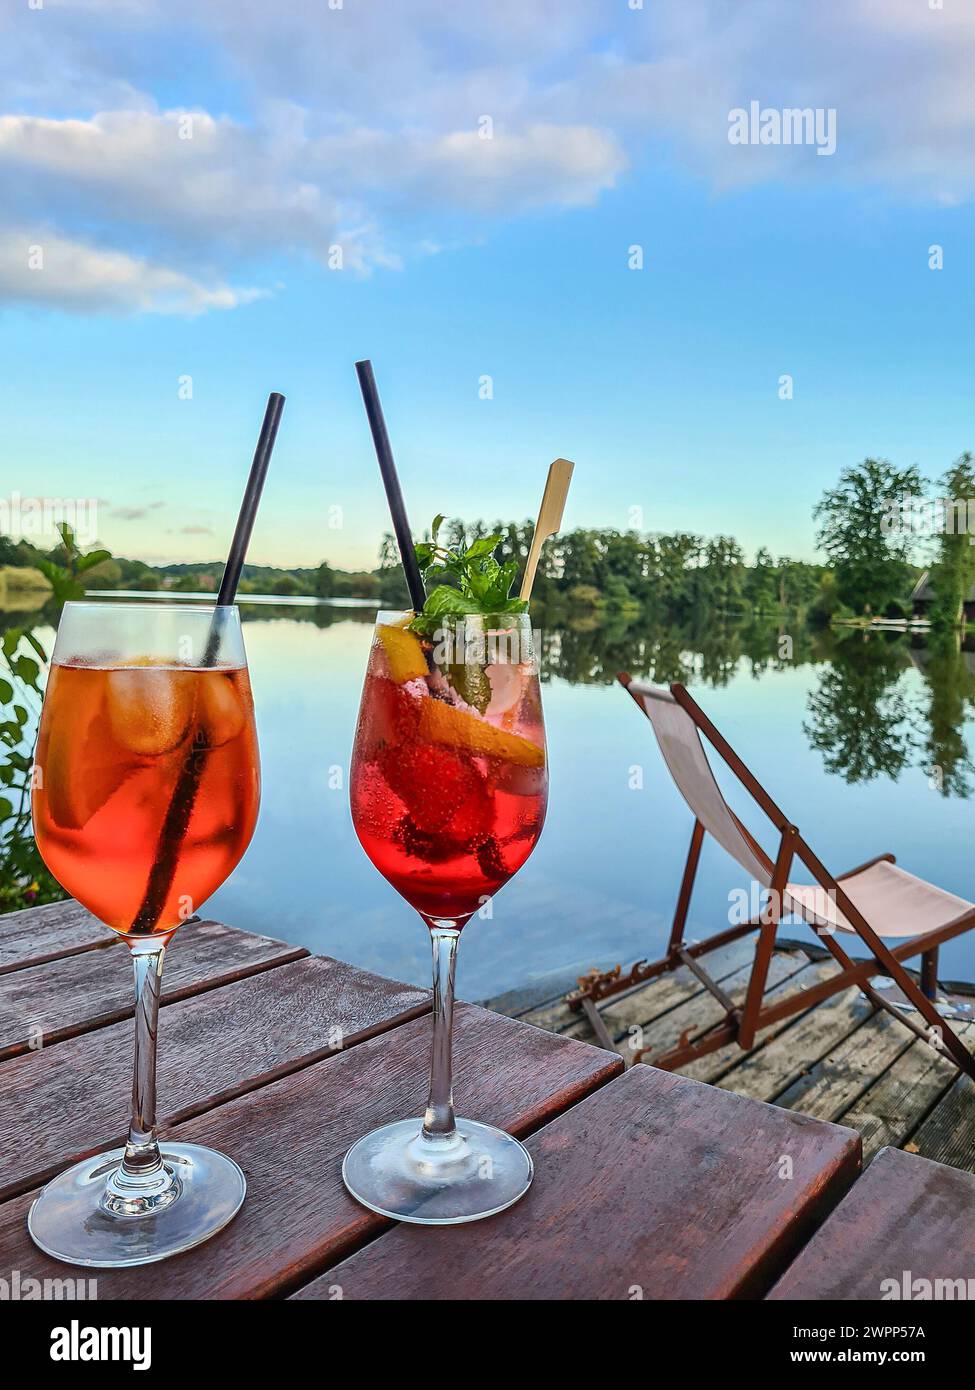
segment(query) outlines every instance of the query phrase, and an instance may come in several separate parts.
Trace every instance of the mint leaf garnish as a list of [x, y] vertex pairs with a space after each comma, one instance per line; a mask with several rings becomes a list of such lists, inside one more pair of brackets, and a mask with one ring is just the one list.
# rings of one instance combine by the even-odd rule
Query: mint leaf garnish
[[444, 517], [438, 514], [431, 527], [431, 541], [415, 545], [415, 555], [425, 583], [436, 577], [450, 582], [440, 582], [429, 591], [423, 608], [410, 624], [411, 630], [429, 638], [442, 625], [445, 618], [474, 614], [492, 615], [527, 612], [527, 602], [509, 595], [518, 572], [517, 560], [511, 559], [500, 565], [493, 553], [502, 540], [500, 533], [480, 538], [467, 546], [463, 543], [451, 548], [439, 544], [438, 537]]

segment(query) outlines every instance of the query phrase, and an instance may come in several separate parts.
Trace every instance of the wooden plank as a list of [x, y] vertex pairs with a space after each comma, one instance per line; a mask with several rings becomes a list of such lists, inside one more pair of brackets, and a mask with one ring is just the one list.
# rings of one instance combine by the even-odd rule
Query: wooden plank
[[[894, 1295], [888, 1280], [900, 1287], [899, 1298], [924, 1296], [913, 1280], [932, 1281], [927, 1297], [970, 1299], [975, 1285], [975, 1225], [970, 1216], [975, 1207], [975, 1176], [890, 1148], [883, 1149], [768, 1295], [772, 1300], [876, 1300]], [[942, 1281], [940, 1293], [935, 1291], [934, 1281], [965, 1280], [949, 1292]]]
[[[706, 993], [701, 981], [684, 965], [677, 970], [648, 986], [608, 1002], [601, 1011], [611, 1034], [619, 1039], [630, 1027], [646, 1025], [682, 1003]], [[699, 963], [725, 989], [725, 981], [737, 979], [743, 969], [749, 969], [754, 956], [755, 942], [753, 935], [728, 944], [700, 958]]]
[[[949, 1054], [939, 1052], [920, 1039], [916, 1039], [843, 1117], [843, 1122], [859, 1130], [863, 1139], [865, 1163], [870, 1161], [882, 1147], [902, 1145], [949, 1089], [960, 1072]], [[968, 1024], [957, 1031], [969, 1047], [975, 1039], [975, 1025]], [[960, 1166], [971, 1167], [970, 1149], [964, 1155], [967, 1161]]]
[[76, 901], [69, 898], [60, 902], [22, 910], [0, 916], [0, 974], [84, 951], [108, 947], [115, 939], [114, 934]]
[[960, 1074], [957, 1080], [937, 1106], [911, 1137], [910, 1142], [920, 1156], [971, 1172], [975, 1166], [975, 1106], [972, 1094], [972, 1082]]
[[[111, 952], [90, 951], [0, 975], [0, 1060], [133, 1016], [133, 974], [130, 954], [120, 941]], [[302, 958], [308, 951], [266, 937], [244, 932], [213, 922], [189, 921], [182, 926], [167, 951], [163, 979], [163, 1005], [210, 988], [219, 987], [275, 965]]]
[[[429, 1010], [429, 994], [322, 957], [309, 957], [170, 1005], [160, 1014], [158, 1084], [160, 1123], [175, 1123]], [[37, 1184], [76, 1159], [123, 1140], [131, 1085], [132, 1027], [124, 1021], [65, 1041], [52, 1048], [20, 1055], [0, 1065], [0, 1200]]]
[[[692, 1040], [723, 1019], [725, 1014], [721, 1004], [705, 989], [699, 994], [644, 1026], [635, 1026], [620, 1043], [621, 1052], [649, 1046], [653, 1051], [644, 1060], [652, 1065], [655, 1058], [682, 1040]], [[773, 956], [768, 970], [768, 981], [771, 987], [796, 974], [807, 962], [805, 955], [797, 953], [779, 953]], [[736, 1005], [743, 1002], [751, 971], [750, 963], [724, 979], [722, 987]]]
[[[611, 1033], [618, 1016], [617, 1033], [622, 1032], [631, 1022], [646, 1023], [683, 1001], [701, 992], [702, 985], [686, 967], [682, 966], [603, 1003], [599, 1011], [605, 1014]], [[520, 1015], [521, 1021], [552, 1031], [575, 1036], [592, 1037], [592, 1030], [584, 1017], [568, 1009], [562, 997]], [[754, 938], [748, 936], [700, 957], [701, 963], [719, 982], [750, 960], [754, 953]]]
[[[194, 1251], [164, 1263], [131, 1270], [97, 1270], [99, 1298], [250, 1298], [290, 1291], [391, 1224], [353, 1201], [341, 1182], [341, 1158], [354, 1141], [377, 1125], [423, 1112], [430, 1043], [429, 1019], [420, 1019], [296, 1073], [175, 1128], [174, 1136], [210, 1144], [232, 1155], [243, 1167], [249, 1188], [242, 1212], [224, 1232]], [[455, 1018], [455, 1091], [463, 1114], [525, 1135], [621, 1071], [620, 1060], [587, 1045], [569, 1042], [472, 1006], [459, 1006]], [[0, 1206], [0, 1278], [18, 1268], [40, 1278], [64, 1276], [65, 1267], [46, 1258], [30, 1242], [25, 1225], [30, 1196]]]
[[[330, 1299], [338, 1288], [344, 1299], [715, 1299], [764, 1292], [818, 1219], [837, 1202], [859, 1168], [859, 1139], [853, 1132], [723, 1093], [681, 1076], [635, 1067], [540, 1131], [528, 1143], [537, 1167], [533, 1185], [521, 1202], [490, 1220], [452, 1228], [400, 1226], [330, 1270], [295, 1296]], [[792, 1160], [792, 1177], [786, 1179], [785, 1159]]]
[[860, 1098], [878, 1076], [912, 1044], [913, 1035], [888, 1013], [878, 1013], [864, 1023], [819, 1061], [809, 1068], [808, 1072], [775, 1099], [777, 1104], [800, 1110], [805, 1114], [824, 1120], [837, 1120]]
[[[790, 1027], [805, 1015], [800, 1013], [760, 1030], [756, 1036], [755, 1046], [745, 1053], [735, 1041], [677, 1069], [683, 1075], [712, 1084], [761, 1050], [767, 1043]], [[767, 991], [763, 997], [763, 1004], [796, 993], [800, 993], [836, 972], [835, 967], [822, 962], [811, 962]], [[732, 1083], [727, 1089], [736, 1090]]]
[[[855, 986], [823, 1002], [793, 1023], [764, 1048], [723, 1076], [719, 1085], [759, 1100], [773, 1101], [792, 1085], [812, 1084], [809, 1071], [825, 1058], [837, 1053], [848, 1037], [871, 1017], [874, 1009]], [[799, 1102], [797, 1108], [805, 1110], [806, 1106]]]

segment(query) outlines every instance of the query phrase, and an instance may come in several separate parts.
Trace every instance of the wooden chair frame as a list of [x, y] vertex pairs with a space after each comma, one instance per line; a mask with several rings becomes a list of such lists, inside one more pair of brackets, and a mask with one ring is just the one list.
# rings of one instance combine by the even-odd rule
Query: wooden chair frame
[[[888, 948], [843, 890], [843, 882], [879, 861], [895, 862], [892, 854], [881, 855], [835, 878], [681, 684], [671, 684], [670, 693], [773, 824], [780, 837], [775, 861], [771, 860], [736, 815], [728, 809], [747, 844], [771, 875], [769, 900], [759, 917], [689, 945], [683, 939], [705, 828], [695, 819], [666, 954], [656, 962], [639, 961], [625, 974], [618, 969], [584, 978], [566, 1000], [573, 1010], [583, 1010], [604, 1047], [616, 1050], [596, 1003], [684, 965], [722, 1005], [726, 1017], [691, 1040], [683, 1042], [653, 1058], [653, 1066], [672, 1070], [733, 1041], [750, 1050], [759, 1031], [854, 985], [930, 1045], [949, 1054], [962, 1071], [975, 1080], [975, 1059], [934, 1005], [938, 946], [975, 926], [975, 907], [937, 929]], [[873, 955], [856, 962], [841, 947], [832, 928], [812, 927], [841, 968], [839, 974], [764, 1006], [762, 1002], [782, 906], [783, 893], [794, 858], [801, 862], [833, 900]], [[743, 1004], [737, 1006], [698, 961], [700, 956], [753, 931], [758, 931], [755, 954]], [[892, 978], [927, 1024], [925, 1030], [870, 986], [869, 977], [879, 970]], [[920, 986], [901, 964], [919, 953], [922, 958]], [[618, 679], [645, 714], [640, 694], [630, 690], [631, 676], [620, 672]], [[651, 1049], [643, 1048], [633, 1054], [634, 1063]]]

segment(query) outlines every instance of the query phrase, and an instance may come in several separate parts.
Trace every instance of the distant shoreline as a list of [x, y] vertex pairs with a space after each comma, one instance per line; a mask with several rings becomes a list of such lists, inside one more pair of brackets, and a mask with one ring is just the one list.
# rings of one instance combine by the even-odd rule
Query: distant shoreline
[[[238, 595], [235, 601], [238, 605], [247, 604], [286, 606], [324, 606], [379, 610], [381, 604], [379, 600], [361, 599], [349, 597], [322, 598], [300, 595], [264, 595], [247, 593]], [[86, 590], [86, 599], [135, 599], [165, 602], [214, 602], [216, 595], [212, 592], [156, 591], [112, 590]]]

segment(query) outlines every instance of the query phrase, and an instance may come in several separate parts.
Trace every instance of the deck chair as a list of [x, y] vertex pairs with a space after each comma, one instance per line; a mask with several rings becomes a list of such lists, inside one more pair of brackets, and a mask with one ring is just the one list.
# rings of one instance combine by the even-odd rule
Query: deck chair
[[[653, 1065], [672, 1070], [735, 1040], [743, 1050], [751, 1048], [759, 1031], [854, 985], [923, 1039], [945, 1051], [963, 1071], [975, 1079], [975, 1060], [935, 1006], [938, 947], [975, 925], [975, 905], [896, 866], [893, 854], [882, 855], [834, 878], [681, 684], [659, 689], [621, 674], [617, 677], [652, 724], [665, 763], [695, 818], [666, 955], [656, 962], [639, 961], [628, 971], [590, 972], [565, 999], [571, 1009], [584, 1011], [603, 1046], [615, 1048], [596, 1003], [684, 965], [719, 1002], [726, 1014], [719, 1024], [653, 1058]], [[691, 944], [684, 941], [684, 931], [704, 834], [710, 834], [768, 895], [758, 917]], [[796, 915], [812, 926], [840, 967], [839, 973], [800, 992], [762, 1004], [779, 920]], [[738, 779], [780, 835], [774, 862], [724, 800], [705, 752], [702, 735]], [[759, 933], [743, 1004], [737, 1006], [699, 961], [702, 955], [753, 931]], [[877, 970], [889, 976], [928, 1026], [926, 1030], [870, 983]], [[843, 934], [857, 934], [872, 956], [853, 961], [838, 941]], [[802, 863], [816, 881], [809, 886], [788, 879], [794, 859]], [[901, 963], [917, 955], [922, 959], [919, 985]], [[880, 937], [898, 938], [901, 943], [889, 949]], [[643, 1048], [633, 1056], [636, 1062], [650, 1049]]]

